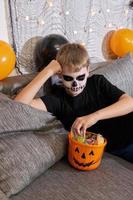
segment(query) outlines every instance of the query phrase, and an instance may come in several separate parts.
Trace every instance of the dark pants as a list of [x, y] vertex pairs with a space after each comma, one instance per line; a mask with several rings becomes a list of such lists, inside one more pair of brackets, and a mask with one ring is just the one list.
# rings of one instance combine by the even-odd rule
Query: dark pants
[[102, 134], [107, 140], [107, 145], [106, 150], [111, 153], [123, 158], [131, 162], [133, 162], [133, 112], [123, 116], [100, 121], [95, 125], [88, 129], [91, 131]]
[[133, 141], [132, 143], [128, 145], [124, 148], [112, 151], [113, 152], [109, 152], [111, 153], [122, 158], [123, 158], [128, 161], [133, 163]]

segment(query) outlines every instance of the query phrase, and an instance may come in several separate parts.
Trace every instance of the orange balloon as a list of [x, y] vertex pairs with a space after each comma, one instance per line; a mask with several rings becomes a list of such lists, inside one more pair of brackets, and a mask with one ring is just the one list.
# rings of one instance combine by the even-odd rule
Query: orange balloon
[[110, 40], [110, 47], [113, 52], [118, 56], [121, 57], [128, 53], [129, 52], [133, 53], [133, 30], [127, 29], [121, 29], [117, 31], [115, 31], [112, 35], [112, 36]]
[[12, 48], [9, 44], [5, 42], [0, 40], [0, 80], [1, 80], [7, 77], [11, 72], [14, 68], [15, 67], [16, 57], [14, 52]]

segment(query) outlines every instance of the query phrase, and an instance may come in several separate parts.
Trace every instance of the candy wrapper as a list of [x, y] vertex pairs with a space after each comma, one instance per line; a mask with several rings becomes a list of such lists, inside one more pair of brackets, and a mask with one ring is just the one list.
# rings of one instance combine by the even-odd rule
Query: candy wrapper
[[73, 135], [73, 138], [79, 142], [81, 143], [95, 145], [103, 144], [104, 142], [104, 137], [100, 134], [98, 134], [90, 132], [86, 132], [85, 136], [81, 135], [76, 135], [78, 136]]

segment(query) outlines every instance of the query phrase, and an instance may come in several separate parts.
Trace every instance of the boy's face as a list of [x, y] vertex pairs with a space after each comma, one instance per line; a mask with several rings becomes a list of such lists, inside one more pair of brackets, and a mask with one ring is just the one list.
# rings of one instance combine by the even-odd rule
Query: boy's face
[[81, 68], [81, 70], [77, 72], [71, 72], [67, 69], [69, 68], [64, 67], [62, 73], [62, 77], [63, 85], [67, 93], [72, 96], [76, 96], [81, 93], [84, 89], [85, 88], [88, 76], [89, 75], [87, 67], [85, 67]]

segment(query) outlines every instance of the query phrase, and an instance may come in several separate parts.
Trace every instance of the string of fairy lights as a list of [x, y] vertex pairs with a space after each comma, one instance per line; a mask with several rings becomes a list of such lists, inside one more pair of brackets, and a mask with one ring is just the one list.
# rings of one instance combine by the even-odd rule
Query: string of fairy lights
[[[28, 16], [30, 15], [23, 16], [20, 12], [18, 15], [19, 18], [25, 19], [25, 21], [35, 23], [39, 26], [44, 26], [45, 24], [45, 22], [43, 18], [39, 17], [37, 18], [36, 16], [32, 17], [34, 16]], [[124, 27], [122, 25], [118, 26], [118, 25], [111, 22], [110, 22], [106, 24], [105, 23], [104, 28], [110, 28], [119, 29]], [[91, 8], [90, 12], [89, 10], [90, 16], [90, 17], [94, 17], [102, 12], [102, 10], [97, 10], [93, 8]], [[129, 15], [129, 10], [130, 10], [129, 6], [125, 5], [123, 8], [123, 17], [127, 17], [128, 13]], [[71, 10], [69, 9], [70, 10], [65, 10], [65, 11], [62, 9], [59, 14], [59, 15], [63, 15], [68, 16], [71, 14]], [[52, 8], [54, 5], [54, 0], [46, 0], [46, 2], [45, 2], [49, 8]], [[110, 14], [111, 13], [111, 9], [109, 8], [107, 8], [106, 11], [107, 14]], [[73, 30], [73, 34], [75, 35], [79, 33], [78, 32], [77, 30]], [[89, 32], [93, 32], [93, 29], [91, 28], [89, 28]], [[84, 32], [86, 32], [86, 27], [84, 27]], [[29, 0], [29, 3], [33, 2], [31, 1], [33, 0]]]

